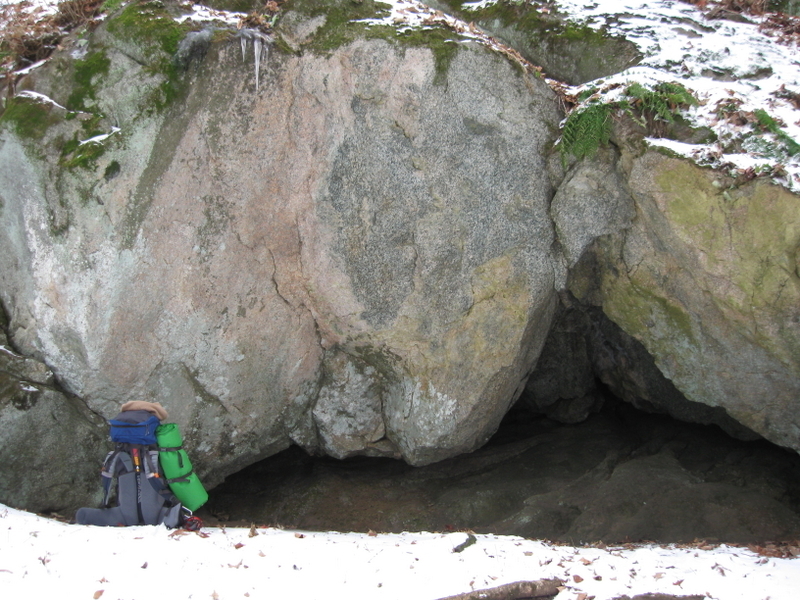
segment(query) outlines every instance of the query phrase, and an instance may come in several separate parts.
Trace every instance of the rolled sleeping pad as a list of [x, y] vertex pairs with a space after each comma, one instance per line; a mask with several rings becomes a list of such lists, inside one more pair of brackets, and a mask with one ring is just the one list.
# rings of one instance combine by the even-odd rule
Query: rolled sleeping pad
[[193, 511], [203, 505], [208, 499], [208, 495], [198, 477], [194, 472], [188, 455], [182, 447], [182, 438], [177, 424], [173, 423], [162, 424], [157, 428], [156, 433], [159, 449], [159, 462], [171, 490], [186, 508]]

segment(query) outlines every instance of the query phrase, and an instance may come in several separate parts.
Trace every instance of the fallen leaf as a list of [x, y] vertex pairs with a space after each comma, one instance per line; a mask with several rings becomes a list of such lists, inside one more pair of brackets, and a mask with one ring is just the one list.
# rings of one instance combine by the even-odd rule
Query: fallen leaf
[[248, 537], [254, 537], [260, 534], [256, 531], [256, 527], [255, 523], [252, 523], [248, 535]]
[[673, 582], [673, 585], [678, 586], [680, 587], [682, 584], [684, 580], [682, 579], [680, 580], [676, 580], [678, 581]]
[[370, 529], [368, 532], [368, 536], [372, 537], [376, 537], [377, 535], [377, 533], [373, 530]]
[[264, 552], [260, 550], [259, 552], [259, 556], [262, 557], [264, 557], [267, 556], [263, 553]]
[[587, 593], [580, 593], [576, 596], [576, 600], [586, 600], [587, 596]]
[[654, 575], [654, 579], [659, 580], [663, 577], [664, 577], [664, 573], [663, 572], [659, 572]]
[[148, 567], [148, 563], [146, 562], [144, 562], [142, 566], [139, 568], [144, 569], [146, 569]]
[[594, 562], [593, 560], [589, 560], [585, 558], [581, 558], [581, 561], [583, 564], [588, 566]]
[[574, 575], [572, 579], [576, 582], [574, 583], [579, 583], [583, 581], [583, 579], [582, 577], [578, 575]]
[[104, 593], [104, 590], [97, 590], [93, 595], [94, 600], [95, 600], [99, 599]]
[[238, 543], [234, 545], [234, 548], [238, 550], [239, 549], [245, 546], [244, 545], [243, 543]]
[[305, 535], [300, 533], [295, 533], [295, 537], [299, 539], [301, 539], [305, 538]]
[[529, 551], [525, 551], [524, 554], [526, 556], [533, 556], [533, 552]]
[[190, 533], [184, 530], [176, 530], [171, 533], [170, 533], [168, 537], [174, 538], [178, 538], [185, 535], [189, 535], [187, 534]]

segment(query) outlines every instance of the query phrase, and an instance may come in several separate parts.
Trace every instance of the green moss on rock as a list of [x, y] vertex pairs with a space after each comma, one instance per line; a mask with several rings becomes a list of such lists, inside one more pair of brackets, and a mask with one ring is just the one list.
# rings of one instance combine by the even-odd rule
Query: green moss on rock
[[180, 97], [183, 88], [181, 84], [182, 69], [173, 60], [181, 41], [191, 29], [189, 25], [177, 23], [160, 2], [153, 1], [140, 3], [132, 3], [110, 18], [107, 27], [109, 34], [121, 42], [135, 47], [147, 64], [145, 70], [164, 77], [164, 81], [152, 91], [147, 100], [146, 105], [158, 111], [162, 110]]
[[135, 41], [149, 58], [157, 60], [162, 58], [162, 54], [172, 56], [177, 50], [181, 40], [189, 30], [188, 26], [177, 23], [168, 13], [161, 2], [152, 1], [141, 3], [134, 2], [127, 5], [122, 11], [111, 18], [108, 24], [108, 31], [114, 36], [125, 41]]
[[39, 140], [43, 138], [48, 127], [60, 120], [53, 112], [53, 106], [34, 99], [21, 96], [16, 96], [8, 100], [6, 108], [0, 117], [0, 126], [11, 128], [19, 137], [28, 139]]
[[89, 103], [96, 100], [95, 91], [96, 77], [107, 75], [111, 62], [103, 50], [97, 50], [86, 55], [85, 59], [75, 60], [73, 73], [74, 85], [72, 91], [66, 102], [66, 107], [72, 111], [89, 111]]
[[550, 76], [574, 85], [618, 72], [636, 63], [641, 57], [636, 46], [623, 38], [612, 36], [605, 31], [592, 28], [582, 23], [572, 22], [553, 9], [543, 13], [536, 4], [509, 0], [501, 0], [478, 10], [466, 10], [462, 1], [445, 0], [451, 11], [466, 21], [476, 23], [483, 29], [520, 52], [527, 60], [542, 67]]
[[290, 0], [283, 7], [286, 12], [290, 10], [309, 18], [324, 16], [326, 21], [308, 44], [306, 48], [316, 53], [326, 54], [361, 37], [372, 37], [371, 33], [383, 37], [387, 35], [388, 31], [377, 31], [393, 29], [389, 28], [375, 27], [361, 21], [368, 19], [379, 18], [388, 14], [388, 5], [372, 0], [367, 0], [357, 3], [350, 0], [340, 0], [332, 2], [328, 2], [321, 0]]
[[399, 46], [408, 47], [424, 47], [433, 51], [435, 62], [435, 84], [444, 84], [448, 70], [453, 58], [458, 51], [458, 34], [448, 28], [440, 27], [402, 29], [389, 25], [380, 25], [365, 23], [364, 19], [375, 19], [385, 17], [388, 13], [388, 6], [380, 2], [366, 0], [357, 3], [350, 0], [335, 2], [324, 2], [317, 0], [296, 0], [285, 3], [285, 10], [292, 10], [310, 19], [321, 16], [325, 16], [325, 24], [317, 31], [312, 40], [305, 45], [303, 49], [322, 54], [327, 54], [357, 39], [382, 39]]
[[65, 167], [70, 169], [78, 167], [88, 170], [94, 170], [97, 166], [97, 160], [106, 152], [105, 148], [102, 144], [94, 142], [81, 144], [70, 154], [63, 157], [61, 164]]

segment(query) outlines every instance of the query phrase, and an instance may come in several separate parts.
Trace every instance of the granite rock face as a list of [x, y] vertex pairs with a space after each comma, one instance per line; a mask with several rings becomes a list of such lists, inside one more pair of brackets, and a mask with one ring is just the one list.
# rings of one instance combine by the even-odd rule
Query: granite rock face
[[[362, 454], [398, 458], [422, 466], [473, 450], [487, 441], [526, 386], [540, 411], [576, 423], [599, 406], [598, 381], [634, 405], [764, 438], [800, 450], [800, 276], [800, 220], [796, 195], [759, 181], [735, 187], [715, 173], [643, 149], [642, 132], [564, 170], [553, 150], [562, 116], [556, 96], [545, 82], [483, 46], [465, 42], [448, 49], [381, 39], [357, 39], [319, 52], [308, 46], [330, 26], [325, 16], [286, 15], [285, 48], [263, 56], [256, 86], [252, 62], [242, 59], [240, 37], [198, 32], [171, 54], [151, 37], [174, 22], [158, 16], [156, 29], [142, 29], [144, 13], [131, 21], [114, 15], [94, 30], [85, 45], [74, 43], [21, 81], [0, 120], [0, 299], [7, 315], [9, 386], [32, 380], [47, 388], [36, 407], [61, 404], [108, 419], [129, 399], [159, 400], [179, 425], [206, 485], [291, 445], [341, 458]], [[573, 320], [559, 321], [544, 358], [539, 360], [560, 303]], [[3, 397], [6, 412], [15, 403], [13, 390]]]
[[746, 428], [782, 446], [800, 449], [800, 418], [796, 407], [800, 392], [800, 282], [797, 250], [800, 245], [800, 216], [796, 196], [782, 188], [758, 180], [732, 188], [722, 175], [651, 151], [629, 161], [628, 184], [636, 204], [636, 218], [623, 235], [600, 237], [571, 272], [569, 288], [584, 303], [602, 307], [603, 313], [645, 348], [658, 370], [685, 399], [722, 411]]
[[270, 52], [256, 91], [252, 63], [242, 63], [238, 41], [209, 44], [201, 58], [190, 58], [181, 98], [159, 111], [145, 104], [162, 82], [146, 66], [155, 51], [121, 38], [112, 21], [97, 30], [86, 58], [57, 57], [24, 83], [64, 107], [72, 92], [69, 73], [102, 50], [106, 68], [83, 103], [87, 114], [112, 115], [94, 123], [114, 132], [103, 141], [103, 151], [75, 167], [62, 140], [83, 136], [78, 117], [58, 106], [20, 97], [46, 114], [48, 126], [31, 137], [7, 121], [1, 132], [0, 288], [14, 348], [47, 364], [63, 387], [107, 419], [131, 398], [160, 401], [181, 427], [207, 485], [293, 443], [338, 457], [365, 454], [401, 457], [411, 464], [425, 464], [476, 448], [487, 440], [520, 392], [544, 342], [556, 303], [554, 229], [547, 210], [553, 190], [545, 153], [556, 135], [560, 115], [549, 87], [483, 47], [466, 45], [456, 51], [442, 80], [432, 50], [362, 39], [326, 54]]
[[[38, 512], [54, 512], [66, 515], [79, 506], [90, 501], [99, 502], [101, 489], [98, 474], [105, 452], [106, 431], [103, 420], [91, 412], [81, 400], [56, 389], [53, 373], [41, 362], [18, 354], [10, 348], [4, 333], [0, 330], [0, 498], [3, 503]], [[0, 308], [0, 327], [5, 325], [5, 316]]]

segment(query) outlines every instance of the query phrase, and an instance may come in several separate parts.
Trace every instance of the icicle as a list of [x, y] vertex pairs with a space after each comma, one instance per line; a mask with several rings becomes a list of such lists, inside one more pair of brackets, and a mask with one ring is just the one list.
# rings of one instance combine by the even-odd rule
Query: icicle
[[260, 38], [256, 37], [254, 40], [255, 69], [256, 85], [256, 89], [259, 90], [259, 77], [260, 63], [262, 51], [262, 42]]
[[235, 35], [240, 38], [243, 57], [244, 61], [246, 57], [247, 40], [252, 40], [254, 48], [256, 87], [258, 91], [260, 83], [260, 65], [263, 57], [268, 56], [268, 45], [274, 42], [274, 38], [269, 35], [253, 29], [247, 28], [243, 28]]

